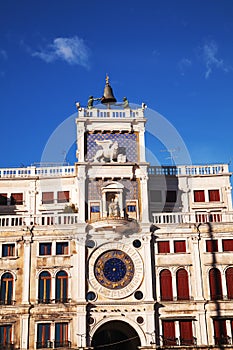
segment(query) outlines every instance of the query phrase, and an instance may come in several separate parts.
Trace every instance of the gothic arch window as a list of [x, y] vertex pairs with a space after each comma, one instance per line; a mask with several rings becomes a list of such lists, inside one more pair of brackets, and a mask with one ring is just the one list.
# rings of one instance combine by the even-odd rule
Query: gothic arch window
[[223, 299], [222, 286], [221, 274], [218, 268], [211, 268], [211, 269], [209, 272], [209, 276], [210, 292], [210, 299], [212, 300], [216, 300]]
[[160, 294], [161, 300], [166, 301], [172, 301], [173, 299], [172, 283], [172, 279], [171, 272], [167, 269], [165, 269], [160, 272]]
[[0, 303], [3, 304], [7, 305], [11, 305], [13, 301], [13, 275], [9, 272], [5, 273], [4, 273], [1, 278], [1, 282]]
[[39, 283], [38, 302], [40, 303], [50, 303], [51, 301], [51, 276], [49, 272], [48, 271], [44, 271], [40, 273], [39, 278]]
[[233, 299], [233, 267], [231, 267], [226, 270], [226, 279], [227, 291], [227, 295], [228, 299]]
[[56, 292], [55, 301], [57, 302], [61, 302], [63, 303], [68, 301], [68, 276], [67, 272], [63, 271], [59, 271], [56, 275]]
[[177, 299], [180, 300], [189, 300], [190, 296], [189, 295], [189, 285], [188, 274], [187, 272], [183, 267], [176, 272], [176, 276], [177, 294]]

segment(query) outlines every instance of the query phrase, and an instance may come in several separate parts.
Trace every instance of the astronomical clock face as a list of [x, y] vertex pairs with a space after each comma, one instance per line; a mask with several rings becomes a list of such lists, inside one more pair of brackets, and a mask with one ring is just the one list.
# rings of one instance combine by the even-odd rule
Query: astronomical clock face
[[143, 265], [142, 260], [138, 252], [133, 247], [120, 243], [109, 243], [100, 247], [94, 251], [89, 260], [89, 281], [92, 286], [94, 291], [103, 295], [108, 298], [119, 299], [126, 297], [133, 293], [140, 285], [143, 278]]
[[125, 287], [130, 283], [133, 278], [134, 274], [134, 265], [132, 260], [129, 255], [124, 252], [120, 250], [110, 250], [100, 255], [96, 262], [94, 268], [94, 273], [96, 278], [101, 285], [112, 290], [121, 289]]

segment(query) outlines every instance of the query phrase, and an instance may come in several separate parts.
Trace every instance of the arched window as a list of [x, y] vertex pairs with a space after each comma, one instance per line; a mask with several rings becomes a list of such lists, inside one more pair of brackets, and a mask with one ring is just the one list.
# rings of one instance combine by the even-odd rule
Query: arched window
[[55, 298], [56, 302], [63, 302], [63, 303], [68, 301], [68, 274], [64, 271], [59, 271], [56, 276], [56, 296]]
[[228, 299], [233, 299], [233, 267], [231, 267], [226, 270], [226, 279], [227, 291], [227, 295]]
[[39, 285], [38, 302], [41, 303], [50, 303], [51, 301], [51, 276], [49, 272], [45, 271], [44, 271], [40, 273], [39, 278]]
[[13, 277], [11, 273], [7, 272], [8, 273], [4, 273], [1, 278], [1, 291], [0, 295], [1, 297], [1, 301], [0, 299], [1, 304], [10, 305], [12, 304], [13, 300]]
[[161, 300], [166, 301], [166, 300], [169, 301], [173, 300], [172, 283], [172, 279], [171, 272], [167, 269], [165, 269], [160, 272], [160, 292]]
[[216, 300], [223, 299], [222, 287], [222, 283], [220, 271], [216, 268], [212, 268], [209, 273], [210, 294], [211, 301], [212, 300]]
[[180, 300], [189, 300], [190, 296], [189, 295], [189, 287], [188, 274], [186, 270], [182, 268], [183, 269], [179, 269], [176, 274], [177, 295], [177, 299]]

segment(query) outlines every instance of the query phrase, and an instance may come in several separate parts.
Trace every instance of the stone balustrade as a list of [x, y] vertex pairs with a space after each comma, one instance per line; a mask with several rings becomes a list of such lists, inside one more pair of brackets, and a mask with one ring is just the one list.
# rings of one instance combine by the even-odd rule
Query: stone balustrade
[[153, 223], [156, 224], [162, 224], [160, 225], [167, 224], [187, 224], [204, 223], [219, 222], [228, 223], [232, 223], [233, 221], [233, 212], [202, 212], [194, 213], [196, 212], [189, 213], [179, 212], [167, 213], [163, 212], [165, 213], [154, 213], [152, 214], [153, 218]]
[[31, 216], [25, 215], [0, 215], [0, 225], [1, 229], [13, 227], [26, 226], [26, 227], [35, 226], [52, 226], [69, 225], [73, 225], [78, 223], [78, 218], [79, 218], [77, 213], [70, 213], [68, 214], [57, 214], [35, 215]]

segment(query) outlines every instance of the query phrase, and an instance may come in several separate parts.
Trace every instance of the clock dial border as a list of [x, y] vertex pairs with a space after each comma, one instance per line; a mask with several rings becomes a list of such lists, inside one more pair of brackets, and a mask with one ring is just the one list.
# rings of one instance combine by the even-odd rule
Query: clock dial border
[[[93, 252], [89, 258], [88, 263], [88, 276], [89, 282], [95, 292], [99, 293], [107, 298], [114, 299], [122, 299], [131, 295], [134, 291], [138, 289], [142, 282], [144, 273], [143, 262], [141, 257], [139, 253], [132, 247], [122, 243], [116, 243], [112, 242], [103, 245], [99, 247]], [[134, 266], [134, 273], [128, 284], [119, 289], [115, 288], [110, 289], [106, 287], [104, 283], [101, 284], [96, 277], [95, 272], [95, 268], [96, 264], [101, 257], [108, 251], [120, 251], [127, 256], [127, 254], [132, 261]]]

